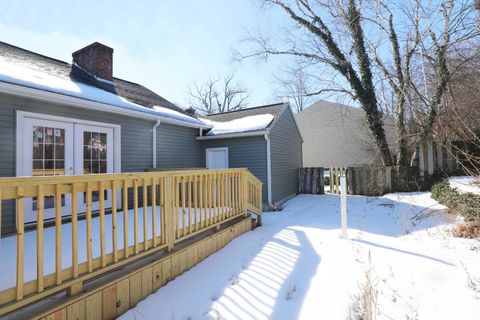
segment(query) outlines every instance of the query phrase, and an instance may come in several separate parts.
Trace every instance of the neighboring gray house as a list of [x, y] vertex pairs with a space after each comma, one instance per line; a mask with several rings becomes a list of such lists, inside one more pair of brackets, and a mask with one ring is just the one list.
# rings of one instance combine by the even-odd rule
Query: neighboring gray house
[[[127, 172], [137, 172], [153, 168], [181, 168], [206, 167], [205, 147], [210, 141], [196, 139], [200, 134], [209, 132], [212, 126], [194, 117], [142, 85], [113, 77], [113, 49], [99, 43], [94, 43], [73, 53], [73, 63], [62, 62], [0, 41], [0, 153], [2, 157], [0, 164], [0, 176], [6, 177], [21, 176], [36, 176]], [[293, 184], [274, 190], [275, 201], [296, 193], [295, 171], [301, 164], [301, 149], [299, 137], [295, 139], [295, 159], [291, 164], [290, 154], [279, 151], [280, 139], [293, 139], [289, 131], [298, 132], [295, 126], [285, 128], [283, 123], [294, 123], [292, 115], [285, 106], [278, 106], [279, 112], [275, 113], [275, 124], [265, 130], [271, 136], [272, 176], [276, 183]], [[229, 148], [231, 167], [247, 167], [267, 184], [266, 161], [267, 145], [263, 134], [263, 146], [249, 143], [255, 136], [224, 140], [244, 145], [244, 151], [238, 153], [234, 147]], [[13, 202], [4, 202], [2, 213], [2, 235], [15, 231], [15, 211]], [[25, 223], [36, 223], [36, 199], [26, 199]], [[264, 171], [259, 170], [249, 157], [244, 156], [249, 153], [264, 157]], [[53, 218], [53, 198], [45, 198], [45, 219]], [[64, 215], [69, 216], [68, 201], [64, 201]], [[263, 153], [255, 148], [263, 148]]]
[[[304, 141], [303, 148], [303, 167], [355, 166], [373, 164], [378, 160], [374, 149], [373, 140], [365, 122], [365, 112], [360, 108], [352, 107], [341, 104], [321, 100], [317, 102], [295, 115], [296, 120]], [[395, 121], [391, 118], [385, 117], [384, 123], [388, 142], [390, 146], [395, 146]]]
[[197, 138], [201, 142], [202, 150], [207, 162], [207, 167], [247, 167], [264, 183], [263, 194], [264, 203], [274, 208], [298, 193], [298, 171], [302, 164], [302, 139], [289, 105], [285, 103], [280, 103], [207, 116], [206, 123], [213, 125], [213, 129]]

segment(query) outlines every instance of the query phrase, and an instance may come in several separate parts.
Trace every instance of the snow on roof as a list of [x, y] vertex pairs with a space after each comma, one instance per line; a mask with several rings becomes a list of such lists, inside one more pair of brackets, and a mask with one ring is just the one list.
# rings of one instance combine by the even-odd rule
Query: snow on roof
[[266, 129], [274, 119], [274, 115], [270, 114], [258, 114], [260, 115], [249, 116], [224, 122], [213, 121], [205, 118], [200, 119], [206, 124], [212, 126], [212, 129], [205, 135], [209, 136], [236, 133], [240, 133], [250, 131], [254, 131]]
[[68, 77], [58, 74], [53, 74], [38, 66], [33, 63], [14, 61], [0, 56], [0, 81], [51, 92], [111, 105], [126, 109], [152, 114], [198, 125], [203, 125], [202, 121], [173, 110], [163, 107], [158, 106], [153, 109], [131, 102], [125, 98], [99, 88], [75, 81]]

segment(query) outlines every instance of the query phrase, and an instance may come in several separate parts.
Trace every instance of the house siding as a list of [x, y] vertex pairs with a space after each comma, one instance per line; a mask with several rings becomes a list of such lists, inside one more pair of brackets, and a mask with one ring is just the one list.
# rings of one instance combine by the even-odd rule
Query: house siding
[[199, 132], [198, 129], [178, 126], [162, 123], [157, 129], [157, 168], [197, 168], [205, 166], [205, 162], [202, 156], [202, 151], [200, 143], [195, 139]]
[[286, 108], [272, 128], [270, 132], [271, 150], [272, 196], [272, 202], [274, 204], [298, 193], [298, 171], [302, 164], [302, 139], [295, 122], [294, 116], [288, 107]]
[[205, 150], [207, 148], [228, 147], [229, 159], [229, 168], [248, 168], [251, 173], [253, 174], [263, 182], [262, 191], [263, 202], [265, 203], [267, 199], [267, 157], [266, 142], [263, 136], [254, 137], [233, 138], [227, 139], [203, 140], [201, 144], [203, 165], [206, 166], [205, 161], [206, 161]]
[[[320, 101], [301, 112], [295, 115], [299, 129], [304, 140], [303, 149], [303, 167], [312, 167], [351, 166], [358, 166], [376, 163], [378, 159], [375, 153], [373, 140], [365, 122], [365, 114], [362, 109], [326, 101]], [[387, 140], [390, 146], [395, 146], [395, 124], [393, 119], [389, 118], [384, 119]]]
[[[32, 99], [21, 98], [2, 94], [0, 98], [0, 153], [2, 157], [0, 164], [0, 176], [11, 177], [16, 175], [16, 150], [15, 146], [16, 140], [16, 111], [23, 111], [67, 117], [75, 119], [95, 121], [113, 124], [121, 126], [121, 172], [140, 172], [152, 167], [152, 128], [155, 122], [99, 111], [89, 110], [63, 105], [49, 103]], [[157, 143], [158, 158], [157, 167], [163, 167], [200, 166], [201, 162], [200, 148], [195, 139], [196, 130], [172, 125], [163, 125], [158, 132], [161, 141]], [[5, 200], [2, 211], [2, 235], [15, 231], [14, 202]], [[183, 148], [189, 148], [187, 153], [180, 154], [179, 150]], [[165, 158], [165, 150], [172, 154]]]

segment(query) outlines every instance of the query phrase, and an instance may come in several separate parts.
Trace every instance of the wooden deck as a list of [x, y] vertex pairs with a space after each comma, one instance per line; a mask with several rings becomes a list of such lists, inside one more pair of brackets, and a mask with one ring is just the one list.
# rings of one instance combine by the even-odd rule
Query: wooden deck
[[[171, 252], [177, 243], [210, 230], [219, 230], [221, 225], [247, 215], [249, 212], [257, 214], [257, 223], [261, 224], [262, 192], [261, 182], [246, 169], [231, 169], [227, 170], [197, 170], [46, 177], [0, 178], [0, 200], [15, 200], [17, 229], [15, 237], [16, 247], [15, 256], [1, 250], [0, 259], [16, 256], [15, 273], [1, 276], [15, 278], [15, 286], [0, 292], [0, 316], [25, 306], [65, 290], [68, 295], [75, 295], [81, 291], [84, 283], [90, 279], [99, 277], [121, 266], [130, 264], [148, 255], [163, 251]], [[27, 199], [37, 198], [37, 217], [35, 259], [36, 278], [25, 281], [25, 252], [31, 252], [32, 248], [25, 249], [24, 217]], [[43, 198], [54, 195], [55, 205], [54, 242], [54, 252], [53, 273], [45, 269], [45, 235]], [[71, 201], [70, 243], [64, 241], [62, 237], [62, 198]], [[79, 207], [78, 198], [81, 193], [85, 193], [86, 207], [84, 226], [85, 232], [79, 232]], [[93, 196], [98, 191], [98, 218], [93, 217]], [[71, 263], [62, 263], [65, 246], [69, 248]], [[111, 208], [106, 207], [106, 193], [111, 196]], [[99, 254], [94, 254], [94, 248], [99, 248]]]

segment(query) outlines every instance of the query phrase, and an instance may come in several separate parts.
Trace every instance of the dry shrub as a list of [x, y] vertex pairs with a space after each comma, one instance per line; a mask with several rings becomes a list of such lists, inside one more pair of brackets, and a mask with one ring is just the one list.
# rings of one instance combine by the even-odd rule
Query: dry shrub
[[359, 286], [360, 292], [359, 294], [355, 295], [354, 300], [350, 308], [349, 320], [373, 320], [377, 319], [379, 311], [377, 299], [378, 296], [377, 283], [373, 278], [372, 273], [371, 254], [369, 250], [368, 260], [369, 262], [369, 267], [365, 274], [365, 282]]
[[454, 235], [458, 237], [477, 239], [480, 240], [480, 221], [472, 221], [467, 223], [458, 225], [455, 230]]

